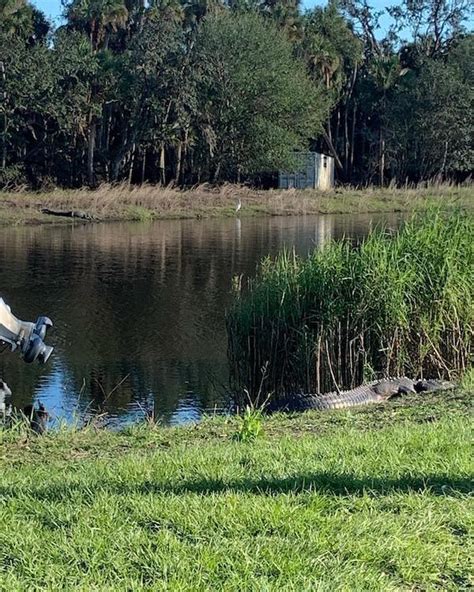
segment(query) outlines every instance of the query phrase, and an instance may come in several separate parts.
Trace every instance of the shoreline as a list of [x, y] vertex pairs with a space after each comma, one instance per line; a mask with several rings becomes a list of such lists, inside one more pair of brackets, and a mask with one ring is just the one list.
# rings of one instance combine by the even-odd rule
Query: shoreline
[[[217, 188], [202, 186], [182, 191], [172, 188], [147, 185], [130, 188], [126, 185], [115, 186], [102, 186], [93, 190], [56, 190], [48, 192], [0, 192], [0, 226], [19, 225], [63, 224], [114, 221], [148, 221], [168, 219], [188, 219], [265, 216], [280, 216], [334, 214], [362, 214], [421, 211], [435, 207], [468, 209], [474, 207], [474, 186], [434, 185], [430, 187], [401, 189], [387, 188], [371, 188], [363, 189], [337, 188], [329, 192], [313, 190], [255, 190], [239, 186], [227, 185]], [[41, 209], [65, 211], [79, 211], [91, 220], [43, 214]], [[235, 212], [241, 202], [240, 212]]]

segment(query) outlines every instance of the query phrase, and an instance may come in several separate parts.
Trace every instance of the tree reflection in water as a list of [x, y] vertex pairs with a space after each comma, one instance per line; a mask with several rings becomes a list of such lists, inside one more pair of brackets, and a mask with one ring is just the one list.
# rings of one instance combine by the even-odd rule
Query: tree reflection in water
[[56, 348], [51, 362], [45, 367], [27, 366], [8, 352], [0, 356], [0, 373], [12, 387], [14, 404], [21, 408], [39, 397], [57, 417], [82, 417], [97, 410], [105, 411], [118, 423], [142, 417], [145, 412], [152, 412], [164, 422], [173, 423], [198, 419], [204, 410], [223, 409], [230, 403], [226, 394], [227, 372], [224, 314], [229, 303], [232, 277], [237, 274], [252, 275], [259, 260], [285, 247], [302, 254], [334, 237], [364, 235], [373, 222], [399, 223], [399, 217], [350, 216], [261, 217], [257, 219], [159, 221], [151, 223], [121, 223], [50, 227], [46, 226], [2, 229], [0, 236], [0, 293], [22, 318], [35, 318], [40, 314], [48, 314], [56, 323], [50, 337]]

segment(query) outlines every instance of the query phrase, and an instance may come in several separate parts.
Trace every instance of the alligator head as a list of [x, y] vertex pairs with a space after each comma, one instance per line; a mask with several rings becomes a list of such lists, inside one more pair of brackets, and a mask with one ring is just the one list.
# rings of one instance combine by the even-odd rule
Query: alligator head
[[414, 384], [415, 391], [418, 393], [425, 392], [432, 392], [442, 390], [449, 390], [455, 388], [456, 385], [452, 382], [439, 379], [419, 379]]
[[384, 400], [403, 395], [416, 392], [415, 381], [406, 377], [400, 377], [394, 378], [383, 379], [371, 386], [372, 390]]

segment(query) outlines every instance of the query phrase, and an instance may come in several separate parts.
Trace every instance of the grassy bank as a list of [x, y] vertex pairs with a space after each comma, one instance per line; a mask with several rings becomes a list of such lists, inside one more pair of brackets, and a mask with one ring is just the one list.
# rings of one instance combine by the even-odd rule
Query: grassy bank
[[114, 433], [91, 428], [80, 431], [64, 430], [37, 439], [14, 432], [1, 432], [0, 472], [0, 589], [5, 590], [259, 590], [467, 590], [472, 583], [473, 523], [472, 475], [470, 393], [461, 392], [412, 398], [379, 407], [294, 416], [275, 416], [264, 420], [262, 437], [246, 444], [234, 439], [239, 419], [212, 418], [194, 427], [162, 428], [145, 425]]
[[474, 191], [471, 185], [461, 187], [447, 185], [401, 189], [388, 189], [371, 188], [362, 190], [340, 189], [331, 192], [305, 191], [259, 191], [229, 185], [218, 188], [201, 186], [185, 191], [146, 185], [133, 188], [124, 185], [116, 187], [103, 186], [95, 190], [58, 190], [35, 193], [21, 191], [0, 193], [0, 224], [50, 223], [71, 222], [68, 218], [59, 218], [41, 213], [41, 209], [62, 210], [80, 210], [96, 220], [148, 220], [168, 218], [182, 218], [228, 216], [235, 216], [236, 205], [241, 201], [242, 207], [239, 216], [263, 215], [288, 215], [330, 213], [361, 213], [421, 210], [435, 206], [448, 208], [454, 206], [464, 208], [474, 206]]
[[336, 384], [348, 388], [379, 375], [449, 375], [451, 370], [463, 372], [472, 356], [474, 319], [472, 271], [474, 267], [474, 217], [469, 214], [446, 215], [433, 211], [406, 222], [396, 234], [389, 234], [379, 229], [371, 232], [357, 248], [348, 241], [333, 241], [304, 259], [287, 252], [264, 261], [255, 279], [251, 279], [247, 288], [237, 290], [233, 307], [228, 316], [229, 355], [237, 393], [247, 388], [253, 396], [258, 393], [262, 380], [262, 368], [266, 367], [262, 389], [277, 396], [300, 389], [304, 392], [326, 392], [334, 389]]

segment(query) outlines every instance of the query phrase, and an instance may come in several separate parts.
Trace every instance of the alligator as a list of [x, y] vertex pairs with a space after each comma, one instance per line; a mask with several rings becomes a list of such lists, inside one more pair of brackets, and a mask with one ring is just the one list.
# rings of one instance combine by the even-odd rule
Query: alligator
[[420, 393], [430, 391], [449, 390], [455, 387], [454, 383], [438, 379], [423, 379], [415, 380], [405, 377], [382, 379], [365, 384], [349, 390], [324, 394], [310, 393], [297, 393], [286, 396], [270, 403], [269, 410], [274, 411], [290, 411], [321, 410], [338, 409], [383, 402], [395, 397], [410, 393]]

